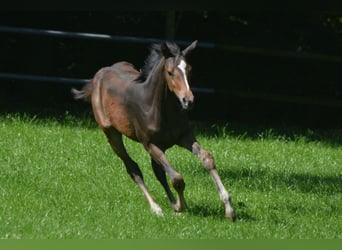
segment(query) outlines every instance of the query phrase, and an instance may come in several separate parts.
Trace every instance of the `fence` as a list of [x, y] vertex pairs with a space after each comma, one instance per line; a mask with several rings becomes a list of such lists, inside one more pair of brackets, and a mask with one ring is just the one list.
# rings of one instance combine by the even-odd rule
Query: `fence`
[[[159, 43], [163, 41], [162, 39], [145, 37], [124, 36], [92, 33], [77, 32], [73, 32], [54, 30], [38, 29], [7, 26], [0, 26], [0, 33], [6, 33], [30, 35], [56, 37], [78, 39], [90, 39], [116, 42], [139, 43]], [[336, 63], [342, 63], [342, 56], [334, 56], [301, 52], [297, 52], [274, 50], [270, 50], [259, 48], [248, 48], [239, 46], [235, 46], [227, 44], [219, 44], [208, 42], [199, 42], [197, 47], [204, 49], [215, 49], [229, 51], [237, 53], [243, 53], [266, 56], [287, 57], [302, 60], [300, 59]], [[301, 103], [337, 107], [342, 107], [342, 101], [336, 100], [313, 100], [309, 98], [301, 98], [288, 96], [272, 95], [267, 95], [260, 93], [247, 93], [230, 91], [208, 88], [193, 88], [193, 91], [199, 93], [212, 94], [216, 93], [233, 95], [245, 98], [250, 98], [295, 103]], [[88, 81], [88, 79], [70, 78], [36, 75], [0, 72], [0, 79], [28, 80], [48, 83], [51, 82], [69, 84], [77, 84], [81, 85]], [[182, 46], [188, 45], [192, 41], [175, 40], [176, 43]]]

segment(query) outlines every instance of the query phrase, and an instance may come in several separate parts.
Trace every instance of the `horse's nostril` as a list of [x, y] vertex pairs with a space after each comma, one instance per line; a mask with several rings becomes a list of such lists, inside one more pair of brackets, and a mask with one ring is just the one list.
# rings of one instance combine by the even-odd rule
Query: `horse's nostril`
[[188, 102], [186, 98], [182, 98], [182, 105], [184, 109], [187, 109], [188, 107]]
[[191, 98], [183, 97], [181, 100], [182, 105], [184, 109], [190, 109], [192, 106], [193, 102], [193, 98]]

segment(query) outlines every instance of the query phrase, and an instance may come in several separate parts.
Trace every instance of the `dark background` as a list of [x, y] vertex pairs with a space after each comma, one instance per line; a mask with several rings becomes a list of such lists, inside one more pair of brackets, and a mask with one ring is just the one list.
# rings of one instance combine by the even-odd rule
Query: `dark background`
[[[326, 11], [222, 11], [205, 10], [173, 11], [48, 11], [0, 11], [0, 25], [7, 26], [142, 37], [191, 41], [209, 42], [217, 45], [215, 49], [197, 48], [189, 59], [193, 69], [191, 80], [192, 87], [215, 89], [215, 94], [195, 93], [196, 103], [190, 114], [191, 118], [196, 121], [234, 123], [274, 126], [295, 126], [317, 128], [341, 128], [342, 117], [342, 12]], [[149, 44], [66, 38], [0, 32], [0, 73], [11, 73], [78, 78], [91, 78], [99, 68], [124, 60], [131, 62], [139, 69], [147, 56]], [[80, 85], [38, 81], [5, 79], [0, 79], [0, 112], [26, 112], [41, 116], [59, 116], [67, 112], [77, 115], [90, 111], [90, 104], [73, 100], [69, 90], [73, 87], [81, 88]]]

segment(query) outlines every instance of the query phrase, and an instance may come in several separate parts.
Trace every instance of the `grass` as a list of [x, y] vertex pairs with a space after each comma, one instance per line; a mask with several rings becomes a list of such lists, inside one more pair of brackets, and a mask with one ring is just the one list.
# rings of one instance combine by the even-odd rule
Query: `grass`
[[187, 185], [185, 193], [189, 209], [180, 215], [172, 212], [163, 189], [152, 173], [149, 156], [139, 144], [125, 140], [129, 152], [141, 167], [147, 186], [164, 211], [164, 217], [153, 216], [141, 192], [128, 176], [121, 161], [113, 154], [103, 134], [90, 118], [80, 119], [67, 115], [62, 119], [39, 119], [29, 115], [0, 115], [0, 238], [39, 239], [184, 239], [342, 239], [342, 131], [287, 130], [255, 129], [226, 126], [196, 127], [197, 138], [203, 146], [213, 153], [222, 179], [231, 195], [238, 217], [235, 223], [228, 222], [223, 218], [224, 210], [210, 177], [203, 168], [197, 158], [182, 149], [175, 147], [167, 152], [168, 159], [184, 177]]

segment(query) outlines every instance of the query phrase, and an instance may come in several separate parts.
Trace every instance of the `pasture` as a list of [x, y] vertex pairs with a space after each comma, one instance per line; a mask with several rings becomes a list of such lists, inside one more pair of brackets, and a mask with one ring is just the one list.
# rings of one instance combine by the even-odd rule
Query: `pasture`
[[0, 115], [0, 239], [23, 239], [304, 239], [342, 239], [342, 130], [326, 131], [291, 129], [254, 129], [235, 126], [196, 126], [195, 131], [199, 142], [214, 155], [220, 176], [231, 196], [237, 215], [236, 223], [228, 222], [224, 218], [224, 209], [211, 179], [197, 158], [180, 148], [175, 147], [166, 152], [170, 162], [184, 177], [186, 184], [185, 196], [189, 207], [183, 214], [174, 214], [163, 189], [155, 177], [151, 168], [149, 156], [139, 144], [125, 139], [129, 153], [139, 164], [144, 175], [146, 184], [154, 197], [164, 211], [164, 217], [155, 216], [151, 211], [142, 193], [129, 177], [122, 162], [113, 153], [102, 132], [91, 118], [76, 118], [67, 114], [61, 119], [52, 118], [42, 119], [20, 114]]

